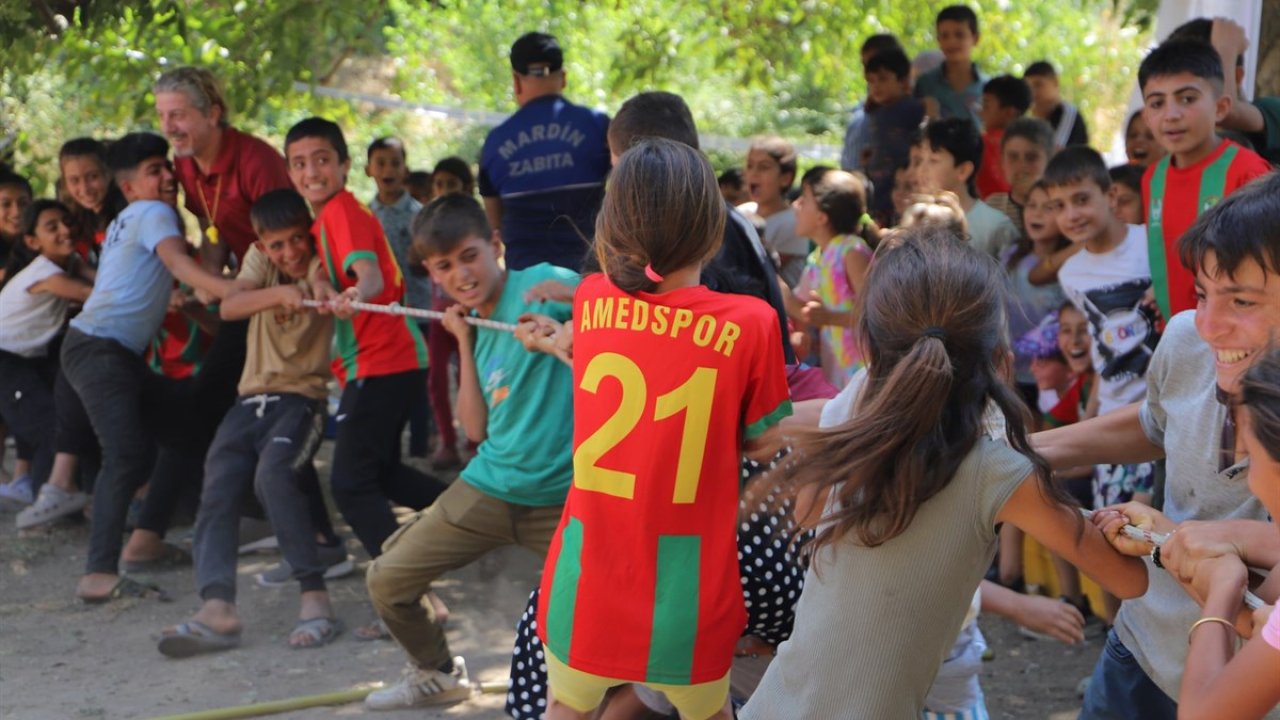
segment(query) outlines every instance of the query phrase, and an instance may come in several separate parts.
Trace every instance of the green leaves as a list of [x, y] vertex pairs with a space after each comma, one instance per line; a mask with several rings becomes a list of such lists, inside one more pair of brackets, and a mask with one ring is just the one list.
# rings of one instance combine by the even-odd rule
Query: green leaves
[[[0, 91], [0, 153], [13, 152], [19, 168], [47, 187], [58, 171], [51, 163], [60, 141], [81, 134], [110, 135], [154, 124], [150, 86], [163, 68], [186, 64], [208, 65], [222, 80], [237, 125], [277, 140], [296, 119], [323, 112], [342, 124], [355, 148], [383, 132], [405, 136], [414, 168], [454, 152], [474, 159], [486, 128], [314, 96], [294, 89], [294, 83], [333, 85], [358, 92], [477, 110], [512, 112], [509, 46], [522, 33], [536, 29], [556, 34], [565, 50], [569, 97], [611, 111], [636, 92], [658, 89], [680, 93], [687, 99], [703, 132], [738, 137], [773, 131], [804, 142], [839, 144], [849, 108], [866, 94], [858, 48], [872, 32], [896, 32], [911, 55], [933, 48], [934, 0], [525, 0], [61, 0], [0, 0]], [[1081, 107], [1096, 138], [1119, 126], [1155, 0], [990, 0], [976, 3], [982, 30], [974, 58], [987, 73], [1020, 72], [1033, 60], [1050, 59], [1060, 70], [1064, 96]], [[357, 191], [365, 188], [357, 160]]]

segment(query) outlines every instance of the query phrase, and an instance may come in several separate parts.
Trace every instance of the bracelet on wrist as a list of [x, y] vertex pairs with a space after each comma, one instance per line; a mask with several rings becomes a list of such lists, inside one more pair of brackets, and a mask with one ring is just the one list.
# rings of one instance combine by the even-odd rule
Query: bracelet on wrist
[[1190, 628], [1188, 632], [1188, 643], [1190, 643], [1194, 631], [1201, 626], [1208, 623], [1215, 623], [1220, 624], [1228, 628], [1237, 637], [1239, 633], [1232, 622], [1224, 618], [1212, 616], [1206, 616], [1196, 621]]

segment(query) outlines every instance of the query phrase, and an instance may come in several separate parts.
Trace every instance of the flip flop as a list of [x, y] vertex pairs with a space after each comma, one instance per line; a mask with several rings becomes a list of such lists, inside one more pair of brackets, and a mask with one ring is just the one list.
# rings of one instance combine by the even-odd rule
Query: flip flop
[[173, 632], [162, 636], [157, 645], [159, 652], [168, 657], [178, 659], [234, 648], [240, 644], [241, 633], [218, 633], [199, 621], [191, 620], [175, 626]]
[[123, 575], [107, 595], [98, 597], [79, 597], [82, 603], [90, 605], [104, 604], [114, 600], [130, 598], [145, 599], [155, 599], [161, 602], [169, 602], [173, 599], [162, 589], [154, 584], [142, 582]]
[[345, 629], [341, 620], [335, 617], [322, 617], [301, 620], [297, 622], [290, 634], [290, 638], [298, 634], [304, 634], [310, 638], [311, 644], [295, 645], [289, 642], [289, 648], [297, 650], [318, 648], [330, 643]]
[[156, 558], [138, 561], [122, 561], [121, 566], [124, 573], [141, 574], [166, 571], [192, 566], [193, 560], [191, 553], [177, 546], [167, 543], [162, 543], [162, 553]]

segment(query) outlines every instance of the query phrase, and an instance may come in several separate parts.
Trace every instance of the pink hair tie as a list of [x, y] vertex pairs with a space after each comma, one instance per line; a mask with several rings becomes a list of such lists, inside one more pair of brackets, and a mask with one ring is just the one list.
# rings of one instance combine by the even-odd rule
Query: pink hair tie
[[665, 278], [653, 269], [651, 264], [646, 264], [644, 271], [647, 278], [655, 283], [662, 283]]

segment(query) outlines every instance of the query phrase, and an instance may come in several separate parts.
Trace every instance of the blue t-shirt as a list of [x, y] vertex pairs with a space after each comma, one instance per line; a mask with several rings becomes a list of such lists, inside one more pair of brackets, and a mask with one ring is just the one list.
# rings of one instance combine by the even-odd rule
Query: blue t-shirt
[[143, 200], [130, 203], [107, 228], [93, 290], [81, 313], [71, 321], [71, 326], [84, 334], [113, 340], [141, 355], [162, 324], [173, 287], [173, 277], [155, 252], [157, 245], [168, 237], [183, 237], [175, 209], [161, 201]]
[[[573, 370], [552, 355], [530, 352], [509, 332], [476, 328], [474, 348], [477, 373], [488, 412], [486, 438], [477, 449], [477, 454], [461, 472], [461, 478], [489, 495], [513, 504], [541, 507], [563, 504], [573, 475]], [[514, 324], [522, 313], [534, 311], [564, 322], [571, 319], [572, 306], [561, 303], [527, 303], [523, 297], [531, 287], [545, 280], [555, 280], [575, 288], [580, 278], [576, 272], [544, 263], [522, 270], [508, 271], [505, 287], [490, 319]]]
[[561, 96], [545, 96], [531, 101], [488, 134], [480, 158], [479, 187], [481, 196], [500, 198], [503, 209], [502, 232], [507, 268], [520, 270], [544, 261], [577, 271], [594, 233], [595, 219], [602, 203], [605, 180], [611, 166], [607, 137], [608, 115], [572, 104]]
[[975, 63], [972, 67], [971, 81], [962, 92], [956, 92], [946, 78], [945, 64], [918, 76], [914, 91], [915, 98], [934, 97], [938, 102], [941, 119], [953, 118], [970, 119], [980, 133], [983, 129], [980, 115], [982, 100], [982, 89], [989, 78], [979, 70]]

